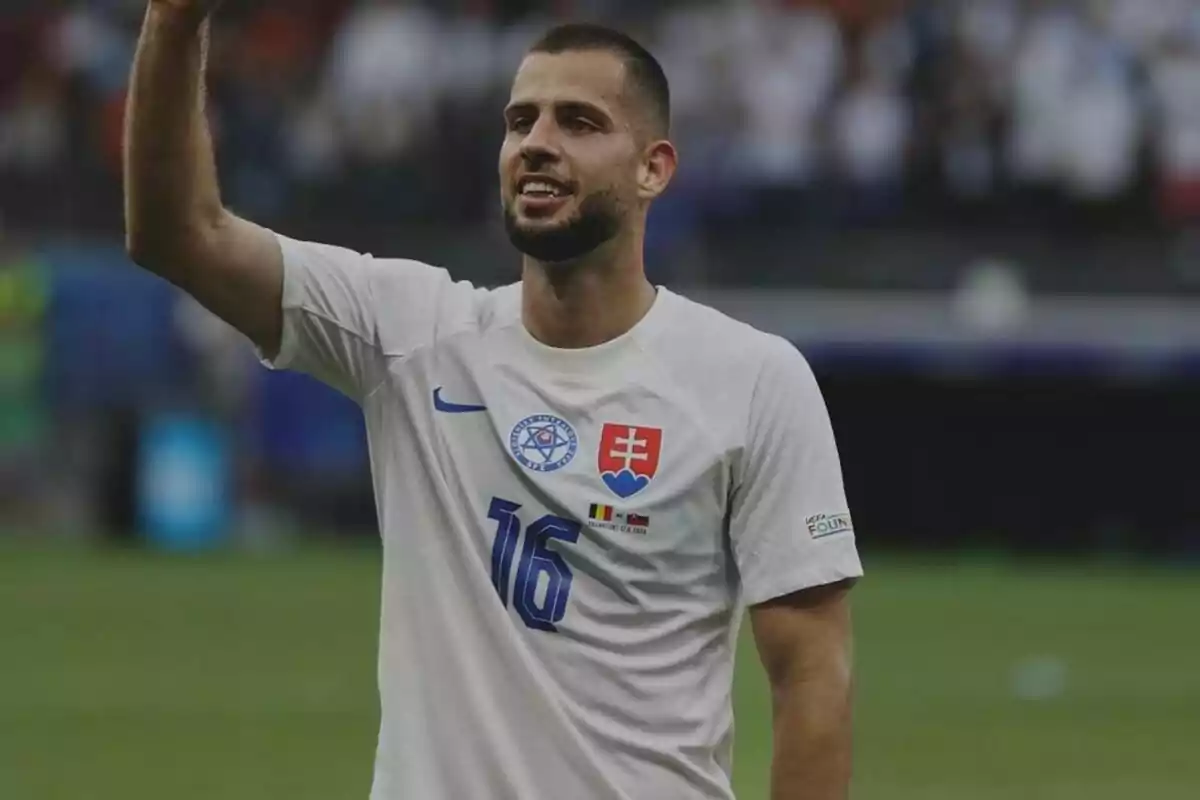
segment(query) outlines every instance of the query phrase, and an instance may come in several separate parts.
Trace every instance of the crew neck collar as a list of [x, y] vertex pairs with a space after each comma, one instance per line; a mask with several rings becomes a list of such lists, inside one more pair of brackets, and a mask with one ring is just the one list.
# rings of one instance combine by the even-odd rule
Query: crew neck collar
[[596, 371], [619, 360], [626, 354], [639, 348], [639, 342], [653, 334], [664, 314], [670, 293], [665, 287], [656, 285], [656, 293], [654, 301], [643, 317], [628, 330], [615, 338], [594, 346], [578, 348], [561, 348], [548, 345], [535, 338], [528, 330], [519, 311], [517, 322], [518, 335], [526, 352], [539, 361], [561, 371], [577, 372]]

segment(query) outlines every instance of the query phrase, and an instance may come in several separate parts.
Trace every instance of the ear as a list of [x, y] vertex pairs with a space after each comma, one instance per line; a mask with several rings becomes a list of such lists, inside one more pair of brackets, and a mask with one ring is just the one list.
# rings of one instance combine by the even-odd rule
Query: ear
[[678, 163], [678, 154], [674, 146], [667, 140], [659, 140], [651, 143], [645, 150], [639, 170], [638, 177], [639, 196], [646, 201], [654, 200], [666, 190], [675, 173]]

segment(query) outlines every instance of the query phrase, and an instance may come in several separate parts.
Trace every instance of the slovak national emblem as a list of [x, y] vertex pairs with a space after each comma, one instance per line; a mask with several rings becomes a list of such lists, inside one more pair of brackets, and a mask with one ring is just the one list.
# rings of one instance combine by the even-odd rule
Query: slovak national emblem
[[610, 491], [621, 498], [628, 498], [642, 491], [654, 477], [659, 467], [663, 432], [661, 428], [605, 423], [602, 428], [598, 456], [598, 468], [603, 481]]

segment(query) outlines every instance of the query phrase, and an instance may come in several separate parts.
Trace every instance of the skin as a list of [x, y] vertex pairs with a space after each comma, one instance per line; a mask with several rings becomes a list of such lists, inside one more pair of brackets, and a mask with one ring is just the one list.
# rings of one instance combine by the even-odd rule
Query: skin
[[124, 143], [126, 247], [135, 262], [181, 288], [258, 345], [269, 356], [277, 355], [282, 329], [283, 256], [274, 234], [229, 212], [221, 201], [211, 136], [204, 113], [203, 71], [207, 47], [207, 15], [218, 3], [193, 0], [153, 0], [149, 3], [131, 77]]
[[772, 800], [844, 800], [849, 797], [852, 768], [852, 626], [849, 596], [853, 581], [847, 581], [808, 589], [750, 608], [749, 615], [756, 646], [771, 685], [773, 718]]
[[[613, 339], [632, 328], [654, 303], [655, 290], [645, 276], [643, 250], [648, 208], [668, 187], [677, 165], [677, 154], [627, 80], [623, 63], [613, 53], [598, 51], [529, 54], [518, 70], [505, 116], [506, 132], [499, 156], [500, 193], [514, 240], [526, 247], [522, 268], [522, 315], [528, 331], [545, 344], [561, 348], [587, 347]], [[208, 16], [218, 3], [211, 0], [150, 0], [135, 62], [125, 134], [126, 242], [133, 261], [176, 284], [252, 340], [268, 357], [277, 354], [282, 328], [283, 257], [273, 233], [231, 213], [221, 202], [211, 138], [205, 118], [203, 83]], [[851, 630], [847, 583], [803, 591], [750, 609], [751, 627], [772, 687], [774, 718], [773, 800], [841, 800], [848, 796], [850, 776]], [[571, 187], [571, 195], [561, 203], [541, 204], [518, 197], [519, 180], [530, 174], [548, 175]], [[548, 237], [590, 232], [596, 244], [567, 258], [538, 258]]]
[[[557, 54], [533, 53], [524, 60], [516, 74], [505, 116], [506, 133], [499, 159], [501, 198], [513, 225], [528, 236], [544, 235], [580, 222], [590, 204], [601, 208], [590, 213], [613, 215], [615, 224], [613, 235], [593, 250], [566, 261], [545, 261], [526, 253], [522, 269], [524, 322], [532, 335], [551, 346], [567, 348], [600, 344], [629, 330], [650, 308], [656, 292], [645, 276], [643, 253], [647, 213], [651, 203], [666, 189], [677, 167], [677, 153], [669, 141], [655, 137], [653, 124], [637, 92], [628, 84], [624, 63], [613, 53], [598, 50]], [[571, 196], [551, 211], [533, 208], [517, 194], [520, 179], [531, 174], [552, 176], [572, 187]]]

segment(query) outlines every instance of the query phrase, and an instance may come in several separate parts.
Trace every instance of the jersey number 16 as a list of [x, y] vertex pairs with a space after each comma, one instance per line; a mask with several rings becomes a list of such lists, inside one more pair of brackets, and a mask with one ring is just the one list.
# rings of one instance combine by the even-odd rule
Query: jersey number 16
[[[495, 497], [491, 502], [488, 518], [497, 522], [497, 530], [491, 554], [491, 578], [501, 600], [507, 608], [509, 600], [509, 588], [512, 584], [511, 599], [520, 617], [529, 628], [553, 632], [557, 631], [555, 624], [563, 619], [573, 580], [572, 571], [560, 555], [547, 546], [552, 539], [573, 543], [577, 541], [581, 530], [580, 522], [551, 515], [544, 515], [528, 526], [516, 571], [515, 586], [512, 582], [513, 563], [521, 533], [521, 522], [517, 515], [520, 504]], [[545, 589], [539, 598], [539, 589], [544, 581]]]

